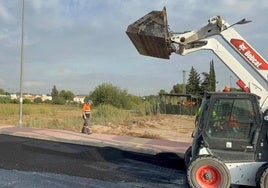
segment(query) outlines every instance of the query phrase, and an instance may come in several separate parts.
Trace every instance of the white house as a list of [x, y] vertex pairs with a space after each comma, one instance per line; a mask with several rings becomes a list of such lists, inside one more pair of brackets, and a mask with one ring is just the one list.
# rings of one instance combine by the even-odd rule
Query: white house
[[10, 94], [11, 99], [18, 99], [17, 95], [15, 94]]
[[52, 100], [52, 96], [50, 96], [43, 94], [41, 97], [42, 101], [50, 100], [51, 101]]
[[79, 103], [84, 103], [84, 100], [86, 96], [84, 95], [78, 95], [74, 97], [73, 101]]

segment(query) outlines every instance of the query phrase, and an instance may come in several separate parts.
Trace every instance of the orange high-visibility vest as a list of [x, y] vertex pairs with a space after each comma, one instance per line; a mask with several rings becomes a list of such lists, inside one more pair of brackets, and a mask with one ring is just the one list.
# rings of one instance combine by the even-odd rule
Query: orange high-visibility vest
[[91, 105], [87, 103], [85, 105], [84, 103], [82, 110], [85, 114], [89, 114], [91, 110]]

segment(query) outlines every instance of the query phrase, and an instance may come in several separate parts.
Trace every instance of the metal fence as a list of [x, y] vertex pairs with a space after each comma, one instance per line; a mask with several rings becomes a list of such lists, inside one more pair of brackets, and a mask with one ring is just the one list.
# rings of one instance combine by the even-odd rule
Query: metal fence
[[195, 115], [196, 112], [199, 106], [197, 98], [191, 95], [171, 94], [161, 94], [160, 97], [159, 110], [160, 114], [170, 114], [189, 115]]

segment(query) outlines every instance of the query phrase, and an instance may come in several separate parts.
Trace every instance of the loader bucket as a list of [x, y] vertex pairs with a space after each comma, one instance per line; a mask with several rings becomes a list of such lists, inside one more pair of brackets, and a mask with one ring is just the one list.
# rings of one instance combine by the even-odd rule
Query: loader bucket
[[162, 11], [153, 11], [136, 21], [128, 26], [126, 33], [140, 54], [154, 57], [168, 59], [172, 51], [170, 39], [170, 34], [168, 31], [167, 21], [166, 8], [164, 7]]

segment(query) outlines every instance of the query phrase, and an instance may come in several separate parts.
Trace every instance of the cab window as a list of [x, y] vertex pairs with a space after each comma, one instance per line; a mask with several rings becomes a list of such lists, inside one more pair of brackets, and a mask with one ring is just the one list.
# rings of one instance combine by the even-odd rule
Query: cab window
[[256, 113], [250, 100], [248, 99], [217, 99], [213, 104], [208, 117], [208, 125], [206, 128], [206, 132], [208, 136], [215, 137], [223, 138], [242, 139], [248, 139], [250, 133], [252, 128], [256, 125]]

